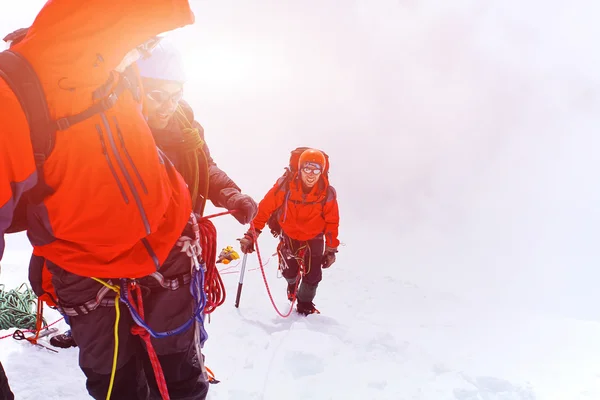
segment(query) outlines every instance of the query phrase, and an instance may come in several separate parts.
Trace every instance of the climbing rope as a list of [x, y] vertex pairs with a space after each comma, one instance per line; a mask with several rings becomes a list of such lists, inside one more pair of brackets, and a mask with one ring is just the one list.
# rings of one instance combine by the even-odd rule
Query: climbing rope
[[217, 246], [216, 239], [216, 229], [213, 223], [206, 217], [200, 219], [199, 223], [200, 237], [200, 245], [203, 253], [202, 257], [205, 264], [206, 271], [205, 278], [205, 291], [207, 299], [204, 314], [211, 314], [218, 307], [224, 303], [226, 296], [225, 287], [219, 272], [216, 266]]
[[[230, 272], [230, 269], [239, 267], [241, 263], [242, 262], [238, 263], [235, 263], [237, 264], [230, 267], [224, 268], [219, 270], [219, 274], [221, 275], [234, 274], [239, 274], [240, 270], [231, 270]], [[255, 270], [260, 270], [260, 267], [255, 267], [257, 268], [252, 268], [247, 270], [246, 272], [257, 271]], [[270, 257], [263, 265], [264, 267], [268, 266], [269, 263], [271, 259]]]
[[[177, 148], [183, 155], [182, 165], [179, 169], [190, 190], [193, 205], [196, 205], [199, 196], [202, 200], [198, 210], [200, 214], [203, 214], [209, 187], [209, 171], [208, 158], [204, 151], [204, 142], [198, 128], [194, 126], [193, 122], [188, 119], [183, 108], [179, 105], [176, 111], [175, 116], [182, 129], [183, 140], [177, 144]], [[198, 187], [201, 181], [205, 183], [202, 188]], [[202, 159], [202, 172], [201, 170], [199, 160]], [[202, 174], [205, 179], [199, 179]]]
[[[230, 211], [202, 218], [199, 223], [194, 214], [191, 215], [194, 239], [186, 237], [181, 238], [182, 251], [186, 252], [192, 260], [191, 266], [192, 278], [190, 285], [190, 289], [194, 302], [194, 311], [189, 320], [179, 327], [165, 332], [157, 332], [148, 326], [145, 320], [141, 289], [136, 282], [121, 278], [119, 286], [112, 285], [97, 278], [92, 278], [116, 292], [117, 296], [115, 303], [117, 317], [115, 323], [115, 347], [113, 355], [113, 365], [111, 375], [111, 382], [107, 396], [109, 400], [116, 371], [118, 348], [118, 323], [120, 314], [118, 305], [121, 301], [126, 305], [136, 325], [131, 328], [131, 333], [139, 336], [145, 343], [161, 396], [165, 400], [170, 399], [163, 371], [151, 342], [151, 338], [162, 338], [179, 334], [190, 328], [195, 322], [200, 332], [199, 339], [201, 345], [205, 342], [208, 336], [204, 328], [204, 316], [210, 299], [210, 313], [225, 301], [225, 290], [216, 265], [216, 229], [209, 218], [230, 213]], [[200, 251], [203, 251], [202, 258], [206, 264], [199, 264]], [[206, 276], [210, 273], [212, 282], [207, 284]]]
[[[202, 318], [202, 310], [205, 303], [205, 296], [201, 295], [198, 299], [194, 292], [199, 289], [202, 293], [202, 279], [198, 282], [197, 275], [202, 275], [202, 268], [199, 269], [200, 274], [193, 274], [191, 288], [194, 299], [199, 301], [192, 317], [185, 323], [176, 329], [165, 332], [158, 333], [154, 331], [145, 323], [141, 289], [134, 282], [130, 282], [126, 279], [121, 279], [120, 286], [113, 285], [96, 278], [91, 278], [97, 281], [116, 292], [117, 298], [115, 302], [116, 312], [116, 317], [114, 329], [115, 341], [115, 346], [113, 354], [113, 362], [109, 387], [106, 399], [110, 399], [114, 378], [116, 374], [118, 353], [118, 327], [120, 312], [118, 303], [123, 302], [127, 306], [134, 321], [138, 325], [131, 328], [131, 333], [135, 335], [139, 335], [145, 343], [161, 396], [163, 400], [170, 400], [163, 371], [155, 351], [151, 343], [151, 337], [158, 338], [166, 337], [178, 334], [188, 329], [197, 318]], [[132, 289], [136, 291], [136, 295], [137, 305], [132, 301], [133, 297]], [[203, 322], [200, 326], [205, 338], [207, 337], [203, 327]], [[194, 291], [194, 287], [199, 288]]]
[[270, 289], [266, 276], [262, 259], [257, 241], [258, 237], [253, 223], [251, 221], [251, 230], [255, 247], [256, 250], [260, 268], [263, 278], [268, 295], [273, 306], [278, 315], [284, 318], [286, 318], [291, 315], [294, 305], [296, 301], [296, 297], [295, 293], [297, 292], [303, 268], [303, 263], [299, 261], [300, 267], [298, 271], [298, 275], [296, 280], [296, 284], [294, 292], [293, 299], [290, 305], [290, 308], [286, 314], [283, 314], [278, 308], [275, 303], [272, 295]]
[[[36, 329], [37, 313], [34, 309], [37, 299], [37, 295], [24, 283], [16, 289], [5, 291], [5, 285], [0, 285], [0, 330], [14, 328], [32, 330]], [[42, 325], [46, 325], [45, 320]]]
[[[64, 319], [64, 317], [62, 317], [57, 320], [51, 323], [44, 327], [44, 329], [47, 329], [51, 327]], [[25, 330], [19, 330], [22, 334], [29, 333], [36, 333], [36, 330], [34, 329], [27, 329]], [[14, 337], [14, 332], [13, 334], [9, 334], [2, 336], [0, 336], [0, 340], [12, 337]]]
[[[146, 345], [162, 400], [170, 400], [163, 371], [155, 351], [151, 343], [151, 337], [162, 338], [178, 334], [188, 329], [196, 322], [200, 332], [200, 346], [204, 343], [208, 336], [204, 328], [204, 315], [212, 312], [225, 301], [225, 288], [216, 265], [216, 228], [209, 218], [229, 214], [234, 210], [202, 217], [199, 222], [192, 213], [193, 228], [195, 239], [192, 245], [188, 245], [192, 262], [192, 277], [190, 289], [195, 305], [193, 314], [190, 319], [178, 328], [165, 332], [155, 332], [145, 323], [141, 289], [137, 284], [126, 279], [121, 279], [120, 285], [114, 285], [97, 278], [92, 278], [116, 293], [115, 310], [114, 341], [113, 362], [106, 400], [110, 399], [116, 373], [119, 343], [118, 326], [120, 318], [119, 304], [122, 302], [127, 306], [136, 325], [131, 328], [131, 333], [140, 336]], [[23, 283], [18, 289], [7, 292], [3, 291], [4, 285], [0, 285], [0, 322], [9, 325], [1, 329], [13, 327], [28, 329], [20, 332], [21, 336], [24, 332], [36, 332], [35, 336], [30, 338], [22, 337], [35, 344], [42, 325], [47, 325], [42, 318], [42, 301]], [[18, 313], [17, 323], [9, 319], [10, 313]], [[37, 299], [37, 314], [30, 310]], [[210, 372], [211, 383], [218, 383], [211, 370]], [[198, 260], [201, 249], [204, 264], [200, 264]], [[20, 291], [25, 286], [25, 292]]]
[[[158, 388], [163, 400], [169, 400], [170, 398], [163, 371], [159, 361], [158, 356], [151, 343], [151, 338], [149, 332], [145, 329], [138, 325], [131, 328], [131, 333], [134, 335], [139, 335], [142, 340], [144, 341], [155, 376]], [[131, 299], [133, 296], [131, 290], [135, 290], [139, 314], [142, 319], [144, 318], [144, 311], [142, 297], [142, 292], [139, 286], [133, 283], [128, 286], [128, 294]]]
[[112, 285], [100, 279], [91, 277], [96, 281], [116, 292], [117, 296], [115, 300], [115, 309], [116, 315], [114, 329], [114, 341], [113, 362], [107, 395], [106, 400], [110, 400], [114, 383], [114, 380], [116, 375], [118, 354], [119, 343], [118, 326], [120, 319], [120, 310], [118, 298], [120, 294], [120, 289], [117, 285]]

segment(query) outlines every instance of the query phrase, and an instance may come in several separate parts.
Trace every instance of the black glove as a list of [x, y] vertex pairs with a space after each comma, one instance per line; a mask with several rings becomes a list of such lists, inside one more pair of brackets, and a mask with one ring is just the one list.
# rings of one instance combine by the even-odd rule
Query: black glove
[[334, 248], [327, 246], [323, 255], [321, 263], [322, 268], [324, 269], [328, 268], [335, 262], [336, 258], [337, 248]]
[[258, 206], [256, 202], [249, 196], [238, 192], [238, 193], [233, 195], [228, 199], [226, 208], [229, 210], [237, 210], [231, 213], [238, 221], [242, 225], [250, 223], [256, 215], [258, 210]]
[[257, 238], [261, 231], [256, 230], [254, 235], [253, 236], [252, 230], [248, 230], [244, 235], [244, 237], [240, 239], [238, 239], [240, 242], [241, 251], [245, 254], [254, 252], [255, 250], [254, 244], [255, 242], [255, 238]]

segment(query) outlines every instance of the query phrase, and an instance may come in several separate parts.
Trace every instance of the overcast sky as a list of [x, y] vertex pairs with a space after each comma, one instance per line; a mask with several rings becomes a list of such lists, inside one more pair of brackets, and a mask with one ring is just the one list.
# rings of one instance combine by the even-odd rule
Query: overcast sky
[[[292, 148], [305, 145], [323, 148], [331, 157], [331, 181], [338, 191], [341, 217], [340, 238], [346, 244], [339, 256], [339, 268], [362, 269], [372, 275], [383, 269], [425, 285], [430, 285], [513, 306], [521, 304], [546, 310], [553, 309], [570, 316], [600, 319], [599, 263], [600, 205], [598, 116], [600, 75], [600, 54], [597, 50], [599, 3], [594, 1], [556, 1], [404, 0], [220, 1], [192, 1], [197, 23], [170, 34], [183, 49], [189, 80], [185, 92], [206, 132], [206, 137], [217, 163], [247, 192], [259, 201], [281, 173]], [[43, 2], [28, 1], [29, 9], [3, 9], [0, 25], [7, 32], [30, 23]], [[222, 244], [233, 244], [245, 229], [230, 219], [218, 222]]]

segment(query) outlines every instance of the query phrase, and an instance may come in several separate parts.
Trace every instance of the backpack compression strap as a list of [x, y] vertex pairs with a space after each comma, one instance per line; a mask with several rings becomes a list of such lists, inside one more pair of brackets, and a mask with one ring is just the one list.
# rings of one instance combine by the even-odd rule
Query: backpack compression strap
[[112, 108], [120, 96], [125, 90], [130, 89], [139, 102], [139, 88], [135, 85], [136, 79], [132, 67], [128, 68], [113, 91], [99, 101], [80, 113], [53, 121], [50, 117], [44, 92], [40, 82], [34, 70], [27, 60], [17, 53], [10, 50], [0, 52], [0, 76], [6, 81], [18, 98], [29, 122], [31, 139], [37, 167], [41, 166], [53, 150], [56, 131], [62, 131], [97, 114]]
[[8, 84], [17, 97], [26, 116], [29, 124], [31, 140], [36, 164], [39, 168], [44, 163], [54, 146], [55, 131], [52, 126], [47, 104], [45, 98], [44, 92], [35, 72], [27, 60], [17, 53], [7, 50], [0, 53], [0, 75]]
[[99, 101], [80, 113], [67, 117], [59, 118], [54, 124], [54, 130], [66, 130], [71, 126], [83, 121], [95, 115], [106, 111], [113, 107], [123, 92], [129, 89], [136, 100], [140, 102], [139, 95], [140, 88], [136, 84], [137, 82], [133, 68], [129, 66], [123, 73], [119, 82], [113, 91]]
[[6, 233], [18, 232], [27, 229], [27, 202], [37, 204], [54, 191], [44, 181], [43, 165], [54, 148], [56, 131], [67, 129], [71, 126], [95, 115], [111, 108], [126, 89], [130, 89], [136, 101], [140, 101], [139, 83], [131, 66], [127, 68], [116, 87], [109, 95], [77, 115], [62, 118], [57, 121], [53, 121], [50, 116], [43, 88], [33, 68], [27, 60], [19, 54], [10, 50], [0, 51], [0, 78], [5, 80], [18, 99], [29, 124], [31, 141], [37, 170], [38, 181], [36, 185], [26, 193], [16, 206], [12, 222]]

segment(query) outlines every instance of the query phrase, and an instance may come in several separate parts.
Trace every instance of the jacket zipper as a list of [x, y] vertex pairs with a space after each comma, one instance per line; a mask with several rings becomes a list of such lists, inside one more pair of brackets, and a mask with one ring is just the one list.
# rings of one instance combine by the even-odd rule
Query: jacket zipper
[[105, 114], [103, 111], [100, 115], [102, 119], [109, 141], [111, 148], [123, 175], [124, 175], [130, 190], [132, 193], [135, 200], [143, 222], [147, 235], [151, 234], [150, 225], [138, 192], [134, 185], [131, 177], [125, 166], [116, 146], [112, 130], [110, 127], [109, 122]]
[[115, 124], [117, 132], [118, 137], [122, 148], [129, 163], [133, 169], [142, 187], [144, 194], [148, 194], [147, 188], [139, 172], [126, 148], [124, 140], [116, 117], [113, 116], [113, 120]]
[[104, 154], [110, 170], [117, 184], [126, 204], [129, 204], [129, 200], [127, 195], [121, 182], [119, 179], [115, 169], [111, 160], [110, 160], [103, 135], [102, 129], [99, 125], [95, 125], [99, 136], [103, 154]]
[[157, 270], [161, 269], [160, 268], [160, 263], [158, 258], [156, 254], [152, 248], [150, 244], [146, 238], [144, 238], [141, 240], [146, 249], [153, 261]]

